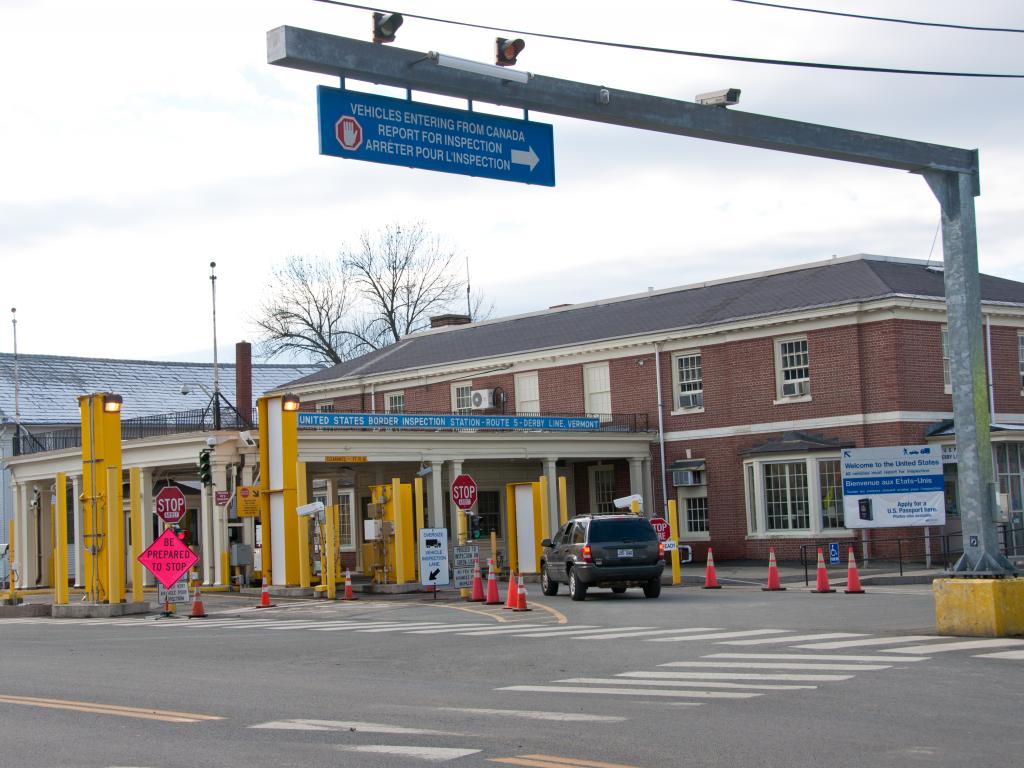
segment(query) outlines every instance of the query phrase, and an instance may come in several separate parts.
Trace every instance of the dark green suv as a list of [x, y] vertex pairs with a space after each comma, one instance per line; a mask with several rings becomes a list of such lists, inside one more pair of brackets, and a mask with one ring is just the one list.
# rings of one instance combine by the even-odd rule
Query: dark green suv
[[550, 597], [557, 594], [560, 582], [568, 583], [571, 600], [584, 600], [589, 587], [608, 587], [620, 595], [629, 587], [642, 587], [646, 598], [656, 598], [660, 595], [664, 548], [649, 520], [635, 515], [596, 515], [575, 518], [564, 524], [551, 539], [542, 540], [541, 574], [542, 592]]

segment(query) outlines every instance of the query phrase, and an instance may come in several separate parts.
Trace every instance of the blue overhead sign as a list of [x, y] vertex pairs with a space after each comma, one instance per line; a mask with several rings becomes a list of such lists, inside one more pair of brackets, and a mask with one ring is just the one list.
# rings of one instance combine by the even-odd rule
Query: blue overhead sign
[[336, 429], [368, 429], [382, 428], [400, 430], [410, 429], [445, 430], [532, 430], [555, 431], [594, 431], [600, 429], [600, 419], [596, 417], [536, 417], [493, 415], [401, 414], [387, 413], [323, 413], [303, 412], [298, 414], [298, 424], [299, 428]]
[[473, 176], [548, 186], [555, 186], [553, 132], [551, 124], [515, 119], [323, 86], [317, 86], [320, 152], [326, 155]]

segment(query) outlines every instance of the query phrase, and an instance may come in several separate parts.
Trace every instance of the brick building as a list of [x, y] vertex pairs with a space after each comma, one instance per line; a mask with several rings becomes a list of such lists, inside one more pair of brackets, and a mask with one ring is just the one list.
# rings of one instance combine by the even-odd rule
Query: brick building
[[[839, 456], [841, 448], [936, 443], [952, 446], [954, 426], [945, 346], [943, 270], [920, 261], [861, 255], [766, 272], [471, 324], [448, 315], [429, 331], [409, 336], [395, 345], [290, 383], [286, 389], [299, 395], [304, 409], [335, 413], [598, 415], [601, 429], [553, 438], [542, 431], [426, 433], [421, 431], [323, 432], [318, 448], [299, 435], [304, 461], [321, 462], [340, 440], [352, 451], [368, 454], [371, 462], [348, 476], [355, 487], [373, 480], [372, 463], [385, 444], [408, 462], [404, 468], [394, 464], [375, 476], [411, 475], [417, 467], [455, 462], [449, 474], [468, 466], [495, 485], [541, 472], [568, 480], [570, 509], [578, 513], [609, 510], [614, 497], [641, 492], [647, 513], [663, 512], [666, 497], [678, 500], [680, 540], [694, 545], [699, 558], [709, 544], [724, 558], [764, 558], [770, 545], [784, 557], [796, 556], [801, 545], [854, 538], [843, 525]], [[1013, 515], [1021, 514], [1024, 449], [1024, 284], [982, 275], [983, 315], [990, 360], [993, 433], [1001, 506]], [[948, 531], [958, 531], [955, 458], [946, 468]], [[630, 437], [630, 455], [612, 455], [614, 436]], [[442, 508], [443, 485], [437, 472], [433, 507]], [[495, 508], [493, 527], [502, 537], [504, 510]], [[496, 491], [494, 503], [501, 508], [504, 496]], [[900, 531], [874, 532], [879, 539]]]

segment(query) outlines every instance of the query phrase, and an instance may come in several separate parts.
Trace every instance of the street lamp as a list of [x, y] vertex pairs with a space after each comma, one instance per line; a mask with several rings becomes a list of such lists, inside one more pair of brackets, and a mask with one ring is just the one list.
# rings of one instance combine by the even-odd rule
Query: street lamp
[[300, 401], [298, 396], [294, 394], [285, 394], [282, 398], [282, 410], [286, 412], [293, 412], [299, 410]]
[[107, 413], [120, 413], [122, 408], [123, 400], [122, 396], [112, 393], [103, 393], [103, 411]]

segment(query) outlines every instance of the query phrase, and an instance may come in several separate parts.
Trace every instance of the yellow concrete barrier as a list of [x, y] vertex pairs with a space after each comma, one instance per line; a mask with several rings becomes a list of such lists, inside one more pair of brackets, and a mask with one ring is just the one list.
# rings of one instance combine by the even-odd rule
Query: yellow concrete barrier
[[937, 579], [933, 581], [933, 593], [935, 604], [937, 631], [942, 635], [997, 637], [1024, 635], [1024, 579], [958, 579]]

